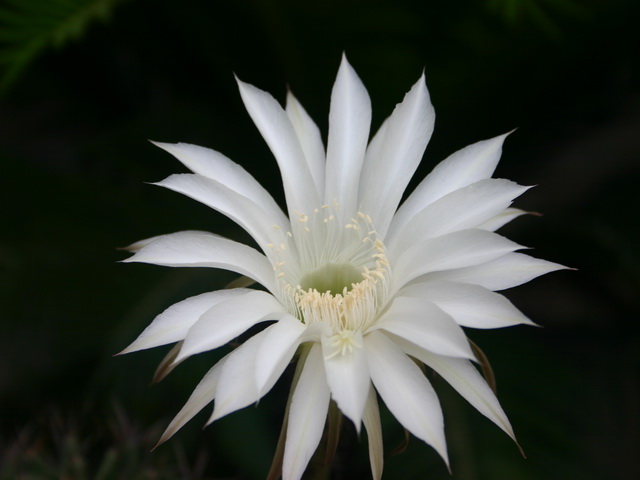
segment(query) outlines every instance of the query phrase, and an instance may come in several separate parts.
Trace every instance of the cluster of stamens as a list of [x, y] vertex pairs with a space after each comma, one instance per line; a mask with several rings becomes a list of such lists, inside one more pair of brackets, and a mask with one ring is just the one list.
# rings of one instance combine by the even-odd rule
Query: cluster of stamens
[[305, 324], [323, 323], [329, 327], [333, 335], [330, 339], [333, 355], [350, 353], [355, 348], [360, 347], [361, 336], [375, 321], [386, 300], [386, 293], [389, 288], [390, 274], [384, 243], [378, 239], [371, 217], [361, 212], [347, 224], [340, 228], [336, 223], [336, 216], [325, 206], [314, 211], [312, 217], [297, 211], [299, 229], [292, 237], [301, 257], [301, 272], [297, 283], [287, 282], [291, 275], [283, 269], [284, 261], [274, 262], [276, 277], [280, 279], [283, 294], [295, 315]]

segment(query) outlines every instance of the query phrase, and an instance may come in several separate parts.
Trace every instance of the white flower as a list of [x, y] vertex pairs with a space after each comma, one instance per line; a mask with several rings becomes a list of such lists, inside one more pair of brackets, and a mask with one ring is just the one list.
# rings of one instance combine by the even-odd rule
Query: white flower
[[164, 442], [213, 399], [216, 403], [209, 422], [254, 403], [269, 391], [297, 353], [298, 364], [288, 411], [283, 464], [283, 479], [299, 480], [322, 436], [330, 400], [359, 428], [365, 424], [374, 479], [382, 476], [383, 457], [378, 395], [405, 429], [434, 448], [448, 464], [441, 408], [434, 390], [413, 358], [437, 372], [477, 409], [513, 438], [513, 431], [492, 390], [472, 363], [476, 359], [462, 328], [495, 328], [532, 323], [497, 291], [518, 285], [562, 266], [517, 253], [521, 246], [493, 232], [524, 212], [510, 208], [511, 201], [528, 189], [506, 180], [492, 178], [506, 134], [468, 146], [441, 162], [398, 209], [401, 197], [422, 156], [433, 129], [435, 115], [422, 77], [368, 143], [371, 114], [370, 98], [357, 75], [344, 57], [332, 92], [326, 156], [319, 129], [291, 93], [284, 110], [269, 94], [238, 80], [239, 89], [246, 108], [277, 160], [284, 185], [288, 216], [244, 169], [216, 151], [188, 144], [159, 144], [195, 173], [173, 175], [158, 184], [202, 202], [234, 220], [254, 238], [261, 251], [207, 232], [187, 231], [147, 239], [129, 247], [137, 253], [126, 261], [171, 266], [220, 268], [236, 272], [260, 284], [265, 289], [236, 288], [201, 294], [173, 305], [157, 317], [123, 353], [178, 342], [161, 367], [161, 377], [191, 355], [218, 348], [260, 322], [275, 321], [223, 358], [207, 373], [160, 440]]

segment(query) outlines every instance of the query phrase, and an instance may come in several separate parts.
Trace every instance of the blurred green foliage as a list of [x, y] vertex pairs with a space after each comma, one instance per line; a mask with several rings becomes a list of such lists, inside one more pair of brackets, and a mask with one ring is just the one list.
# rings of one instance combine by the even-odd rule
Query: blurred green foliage
[[[215, 148], [242, 164], [281, 200], [281, 187], [272, 157], [244, 111], [233, 80], [233, 73], [282, 99], [288, 85], [326, 134], [329, 94], [344, 50], [372, 95], [375, 130], [424, 69], [437, 116], [435, 134], [413, 184], [449, 153], [467, 144], [519, 127], [508, 139], [498, 176], [536, 185], [516, 205], [545, 215], [518, 219], [504, 233], [535, 250], [531, 254], [579, 268], [578, 272], [560, 272], [506, 293], [511, 300], [542, 327], [468, 333], [490, 359], [496, 375], [499, 396], [527, 456], [524, 461], [510, 439], [470, 407], [439, 379], [433, 378], [444, 408], [453, 475], [427, 446], [412, 438], [405, 453], [387, 458], [384, 478], [477, 480], [488, 479], [635, 479], [640, 469], [637, 458], [640, 409], [640, 240], [635, 185], [640, 174], [640, 40], [636, 32], [640, 11], [636, 1], [562, 0], [425, 1], [335, 0], [302, 2], [292, 0], [198, 1], [3, 0], [0, 4], [0, 77], [4, 88], [0, 106], [0, 158], [4, 180], [0, 195], [0, 460], [2, 478], [92, 478], [261, 478], [267, 471], [275, 447], [288, 388], [286, 377], [258, 405], [233, 414], [202, 431], [206, 412], [152, 453], [148, 451], [208, 367], [225, 352], [210, 352], [183, 364], [165, 380], [149, 389], [148, 383], [164, 350], [113, 358], [165, 307], [190, 295], [222, 287], [234, 276], [224, 272], [116, 264], [124, 255], [114, 248], [157, 234], [186, 229], [209, 230], [244, 241], [250, 241], [233, 223], [193, 201], [145, 184], [182, 169], [176, 162], [145, 139], [190, 142]], [[333, 474], [334, 478], [367, 478], [366, 444], [347, 423]], [[383, 411], [385, 449], [389, 455], [404, 438], [404, 431], [388, 413]]]
[[80, 39], [91, 23], [97, 20], [105, 21], [110, 16], [112, 11], [121, 0], [5, 0], [0, 7], [0, 66], [2, 73], [0, 80], [0, 92], [7, 89], [21, 75], [25, 68], [41, 54], [49, 48], [61, 48], [72, 39]]

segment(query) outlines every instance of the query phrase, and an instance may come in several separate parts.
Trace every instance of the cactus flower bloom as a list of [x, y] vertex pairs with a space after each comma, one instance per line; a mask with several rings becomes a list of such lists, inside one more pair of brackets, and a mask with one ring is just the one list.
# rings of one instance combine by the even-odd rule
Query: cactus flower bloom
[[188, 144], [159, 144], [194, 173], [172, 175], [157, 184], [191, 197], [234, 220], [254, 238], [257, 248], [202, 231], [185, 231], [146, 239], [128, 247], [135, 254], [126, 260], [175, 267], [208, 267], [229, 270], [248, 278], [256, 288], [232, 288], [200, 294], [173, 305], [159, 315], [123, 353], [176, 343], [163, 365], [162, 375], [190, 356], [221, 347], [260, 322], [271, 322], [216, 363], [201, 381], [160, 440], [165, 441], [211, 401], [215, 403], [209, 422], [256, 402], [271, 389], [292, 360], [298, 362], [286, 415], [282, 473], [284, 480], [299, 480], [322, 437], [331, 400], [359, 431], [365, 425], [373, 478], [381, 479], [383, 467], [382, 435], [378, 404], [381, 399], [404, 428], [434, 448], [448, 465], [442, 410], [436, 394], [418, 362], [435, 371], [480, 412], [514, 439], [512, 428], [490, 386], [473, 363], [478, 361], [463, 328], [486, 329], [533, 323], [498, 292], [563, 267], [516, 252], [522, 247], [495, 232], [499, 227], [525, 212], [510, 207], [513, 200], [528, 189], [508, 180], [491, 178], [500, 156], [505, 135], [470, 145], [442, 161], [400, 205], [402, 196], [423, 155], [433, 129], [435, 114], [422, 76], [370, 140], [371, 103], [366, 88], [344, 57], [331, 96], [328, 138], [326, 152], [318, 127], [290, 92], [284, 109], [270, 94], [238, 80], [241, 97], [251, 117], [275, 157], [281, 174], [286, 202], [286, 213], [246, 170], [216, 151]]

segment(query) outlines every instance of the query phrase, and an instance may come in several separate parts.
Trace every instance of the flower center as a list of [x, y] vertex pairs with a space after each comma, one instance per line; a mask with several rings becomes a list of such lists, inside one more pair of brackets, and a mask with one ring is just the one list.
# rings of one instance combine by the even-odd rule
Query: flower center
[[315, 290], [322, 293], [327, 292], [340, 293], [345, 289], [351, 290], [353, 284], [359, 283], [362, 279], [362, 276], [355, 267], [349, 264], [327, 264], [327, 265], [308, 273], [301, 279], [300, 286], [302, 290]]
[[343, 355], [352, 349], [353, 331], [365, 332], [377, 319], [379, 309], [384, 302], [388, 285], [388, 268], [382, 242], [376, 241], [371, 255], [373, 268], [365, 266], [359, 272], [354, 266], [346, 264], [339, 265], [329, 264], [305, 275], [294, 293], [294, 300], [299, 316], [304, 323], [309, 324], [320, 322], [327, 324], [336, 335], [335, 340], [341, 345], [339, 349]]
[[344, 355], [358, 347], [361, 335], [377, 321], [380, 309], [385, 306], [390, 280], [390, 273], [384, 244], [378, 238], [370, 216], [360, 212], [347, 224], [339, 224], [330, 206], [313, 212], [311, 217], [298, 212], [299, 222], [294, 222], [292, 238], [296, 246], [300, 271], [288, 270], [284, 261], [275, 263], [274, 268], [281, 283], [283, 298], [292, 313], [305, 324], [321, 323], [329, 327], [335, 352]]

